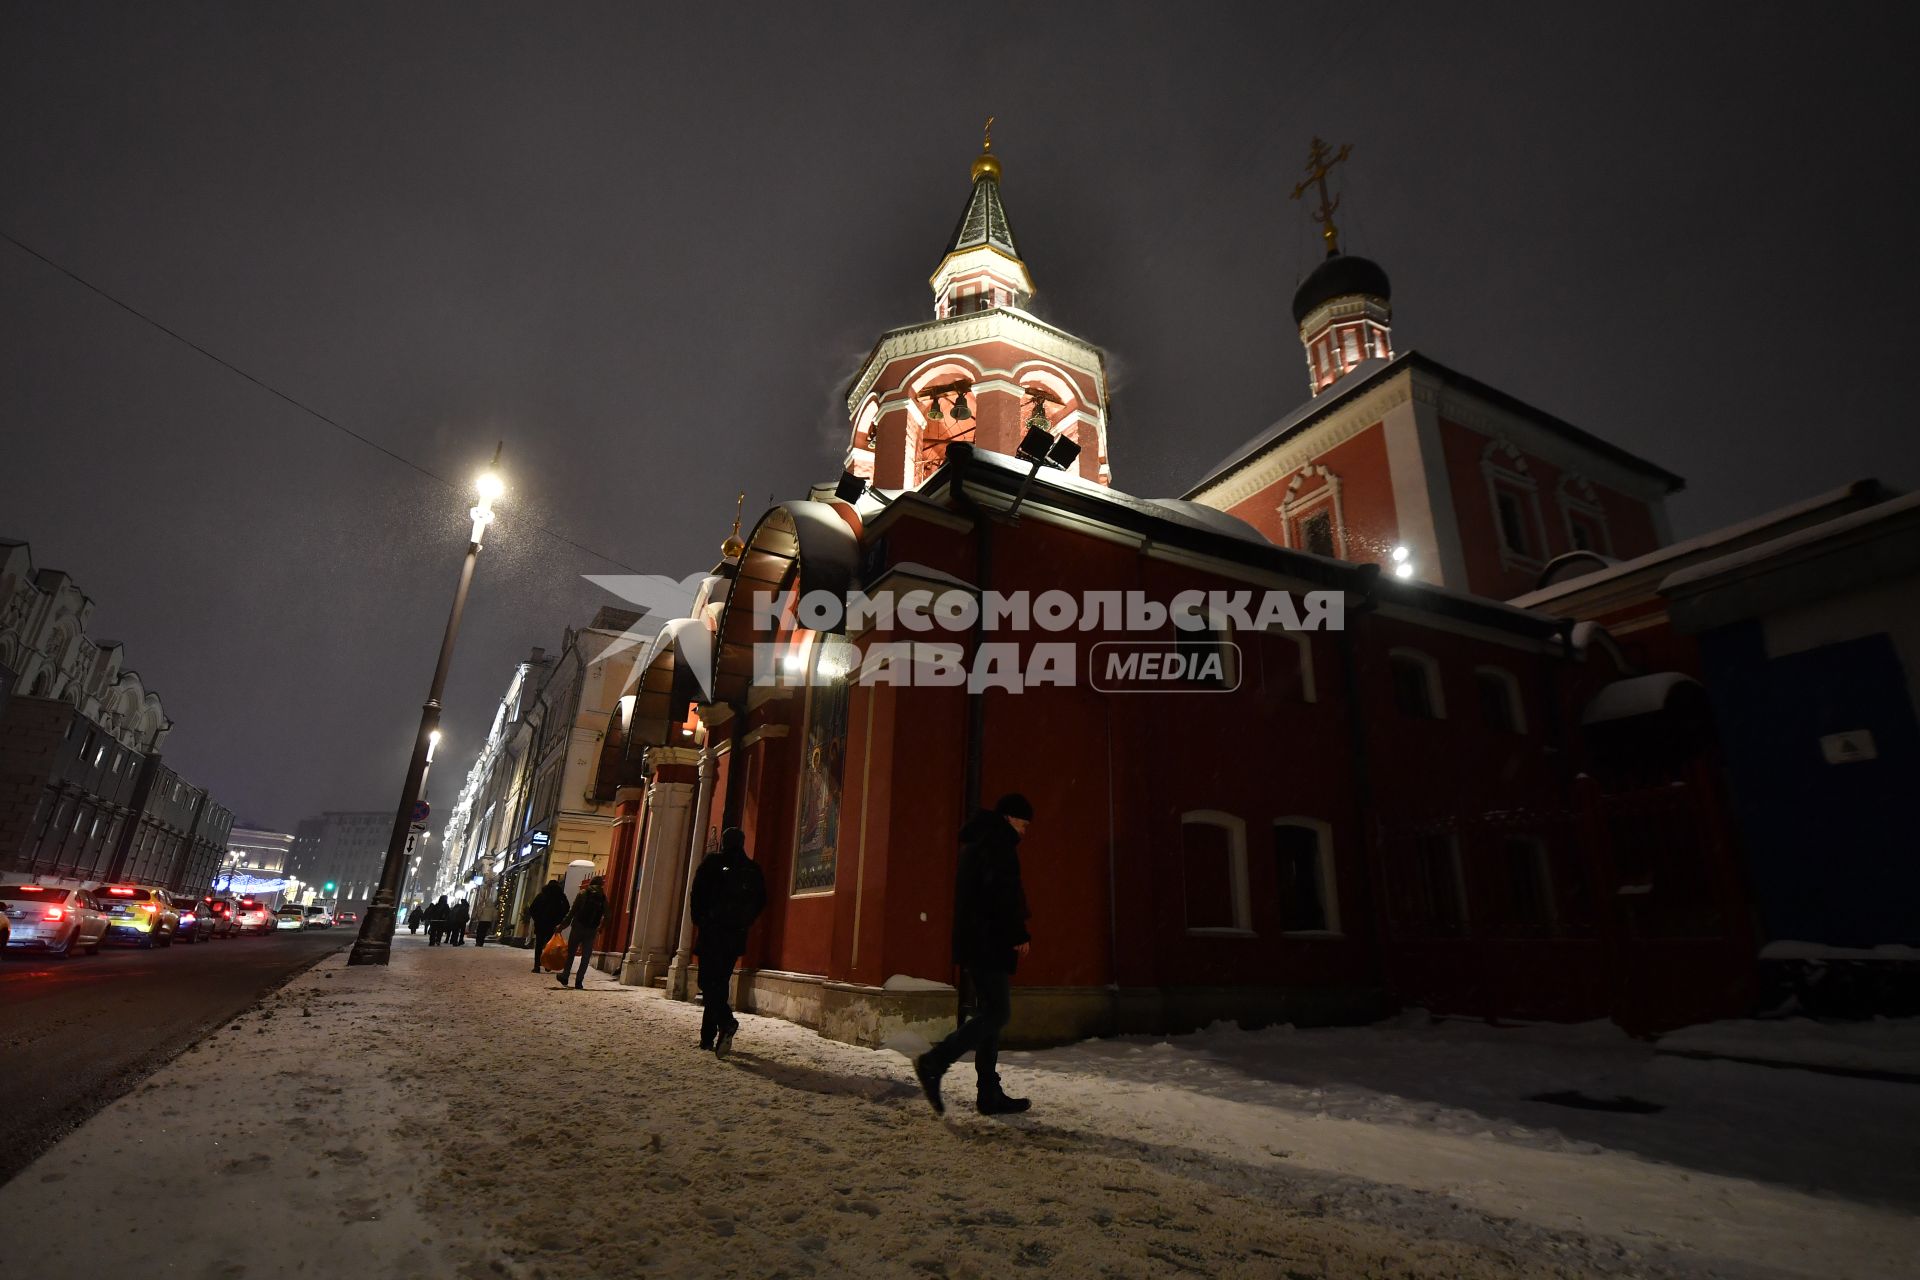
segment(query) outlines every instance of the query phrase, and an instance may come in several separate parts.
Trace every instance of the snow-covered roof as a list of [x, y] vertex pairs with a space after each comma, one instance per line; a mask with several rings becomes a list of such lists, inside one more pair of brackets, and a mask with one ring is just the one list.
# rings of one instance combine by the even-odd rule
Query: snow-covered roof
[[1521, 608], [1536, 608], [1568, 595], [1583, 592], [1663, 566], [1694, 560], [1727, 546], [1763, 537], [1769, 530], [1799, 521], [1828, 509], [1880, 498], [1888, 492], [1876, 479], [1866, 478], [1743, 521], [1722, 527], [1584, 575], [1565, 579], [1512, 599], [1510, 603]]
[[1663, 711], [1675, 689], [1685, 686], [1699, 687], [1699, 682], [1691, 677], [1678, 672], [1663, 672], [1613, 681], [1603, 687], [1588, 704], [1582, 714], [1581, 721], [1584, 726], [1627, 719]]
[[1762, 564], [1781, 561], [1869, 529], [1873, 526], [1920, 512], [1920, 491], [1871, 506], [1677, 571], [1663, 580], [1660, 589], [1667, 592], [1696, 587], [1713, 579], [1749, 570]]

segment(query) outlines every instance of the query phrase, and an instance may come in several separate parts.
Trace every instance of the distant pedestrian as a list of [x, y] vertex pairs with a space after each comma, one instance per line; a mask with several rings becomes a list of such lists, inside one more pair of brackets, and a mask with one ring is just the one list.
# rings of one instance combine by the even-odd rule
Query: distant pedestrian
[[579, 970], [573, 985], [578, 989], [583, 988], [585, 975], [590, 963], [598, 930], [608, 909], [608, 900], [604, 890], [604, 877], [596, 875], [590, 878], [577, 896], [562, 923], [568, 928], [568, 950], [565, 964], [557, 977], [558, 983], [564, 988], [573, 969], [575, 955], [579, 956]]
[[721, 851], [707, 855], [696, 872], [691, 894], [691, 916], [699, 932], [694, 950], [700, 962], [699, 983], [703, 1004], [700, 1046], [725, 1058], [740, 1026], [729, 1005], [730, 978], [738, 960], [745, 950], [748, 931], [765, 906], [766, 897], [763, 873], [746, 851], [744, 832], [731, 827], [723, 833]]
[[476, 946], [484, 946], [494, 926], [494, 921], [488, 917], [483, 915], [473, 920], [472, 928]]
[[1005, 1094], [996, 1070], [1000, 1035], [1010, 1016], [1010, 980], [1019, 959], [1029, 953], [1028, 908], [1022, 882], [1018, 846], [1034, 815], [1028, 798], [1016, 793], [1002, 796], [991, 811], [982, 810], [964, 826], [956, 879], [952, 956], [970, 981], [976, 998], [975, 1015], [913, 1062], [916, 1076], [936, 1114], [945, 1112], [940, 1089], [942, 1075], [970, 1050], [975, 1056], [978, 1110], [986, 1115], [1023, 1112], [1031, 1101]]
[[415, 901], [409, 910], [406, 921], [410, 934], [417, 934], [425, 919], [425, 914], [419, 902]]
[[570, 904], [558, 877], [553, 877], [523, 912], [523, 919], [531, 925], [533, 944], [533, 973], [542, 972], [541, 955], [562, 920], [567, 915]]
[[452, 946], [463, 945], [465, 931], [469, 920], [470, 908], [467, 899], [461, 899], [452, 906], [448, 924], [449, 940]]
[[447, 896], [443, 894], [435, 903], [426, 909], [425, 918], [429, 934], [429, 946], [440, 945], [447, 929], [452, 912]]

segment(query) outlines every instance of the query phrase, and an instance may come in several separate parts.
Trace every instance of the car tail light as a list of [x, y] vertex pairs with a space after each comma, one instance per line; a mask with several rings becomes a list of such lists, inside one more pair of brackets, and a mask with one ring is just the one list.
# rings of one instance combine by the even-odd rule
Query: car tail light
[[65, 916], [65, 911], [62, 907], [54, 906], [47, 906], [44, 910], [44, 919], [50, 921], [57, 921], [62, 920]]
[[109, 895], [115, 896], [130, 897], [134, 895], [134, 889], [125, 887], [113, 887], [108, 890]]
[[142, 904], [140, 909], [148, 913], [155, 913], [158, 909], [156, 905], [151, 903]]

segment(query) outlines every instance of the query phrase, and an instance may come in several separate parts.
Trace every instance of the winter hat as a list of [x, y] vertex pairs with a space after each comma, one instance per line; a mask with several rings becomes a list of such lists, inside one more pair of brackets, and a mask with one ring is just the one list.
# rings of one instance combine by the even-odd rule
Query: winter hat
[[1029, 800], [1022, 793], [1009, 793], [999, 798], [994, 807], [994, 812], [1002, 817], [1031, 821], [1035, 812]]
[[722, 847], [724, 851], [735, 852], [744, 852], [746, 848], [746, 842], [743, 830], [737, 827], [729, 827], [722, 833]]

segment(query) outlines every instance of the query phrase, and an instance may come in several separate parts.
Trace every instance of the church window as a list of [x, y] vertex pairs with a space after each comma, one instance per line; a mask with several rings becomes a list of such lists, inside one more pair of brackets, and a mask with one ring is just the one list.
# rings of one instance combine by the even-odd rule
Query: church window
[[1326, 823], [1306, 818], [1277, 819], [1273, 826], [1277, 881], [1280, 894], [1281, 928], [1287, 933], [1337, 933], [1339, 929], [1335, 899], [1330, 830]]
[[1344, 333], [1344, 347], [1348, 365], [1350, 366], [1359, 362], [1360, 356], [1358, 338], [1354, 330], [1350, 329]]
[[1244, 822], [1233, 815], [1205, 809], [1181, 815], [1181, 853], [1186, 929], [1192, 933], [1251, 934]]
[[1279, 631], [1253, 637], [1252, 641], [1260, 658], [1264, 692], [1270, 696], [1287, 701], [1313, 703], [1316, 699], [1311, 643], [1305, 633]]
[[1321, 511], [1310, 516], [1301, 522], [1302, 541], [1305, 549], [1315, 554], [1330, 557], [1336, 556], [1336, 552], [1331, 512]]
[[1554, 932], [1556, 916], [1548, 851], [1544, 843], [1533, 836], [1507, 836], [1502, 845], [1505, 876], [1505, 894], [1500, 931], [1511, 936], [1542, 936]]
[[1414, 832], [1398, 870], [1394, 896], [1398, 928], [1408, 936], [1457, 937], [1466, 933], [1467, 911], [1464, 879], [1456, 837], [1445, 831]]
[[1500, 489], [1495, 492], [1502, 539], [1507, 549], [1519, 556], [1527, 557], [1533, 554], [1528, 536], [1525, 517], [1520, 496], [1506, 489]]
[[1517, 682], [1511, 673], [1495, 667], [1480, 667], [1475, 670], [1476, 687], [1483, 725], [1498, 732], [1525, 733], [1525, 719]]
[[1437, 664], [1431, 657], [1413, 650], [1394, 649], [1389, 657], [1394, 705], [1401, 715], [1414, 719], [1444, 719], [1445, 711]]

